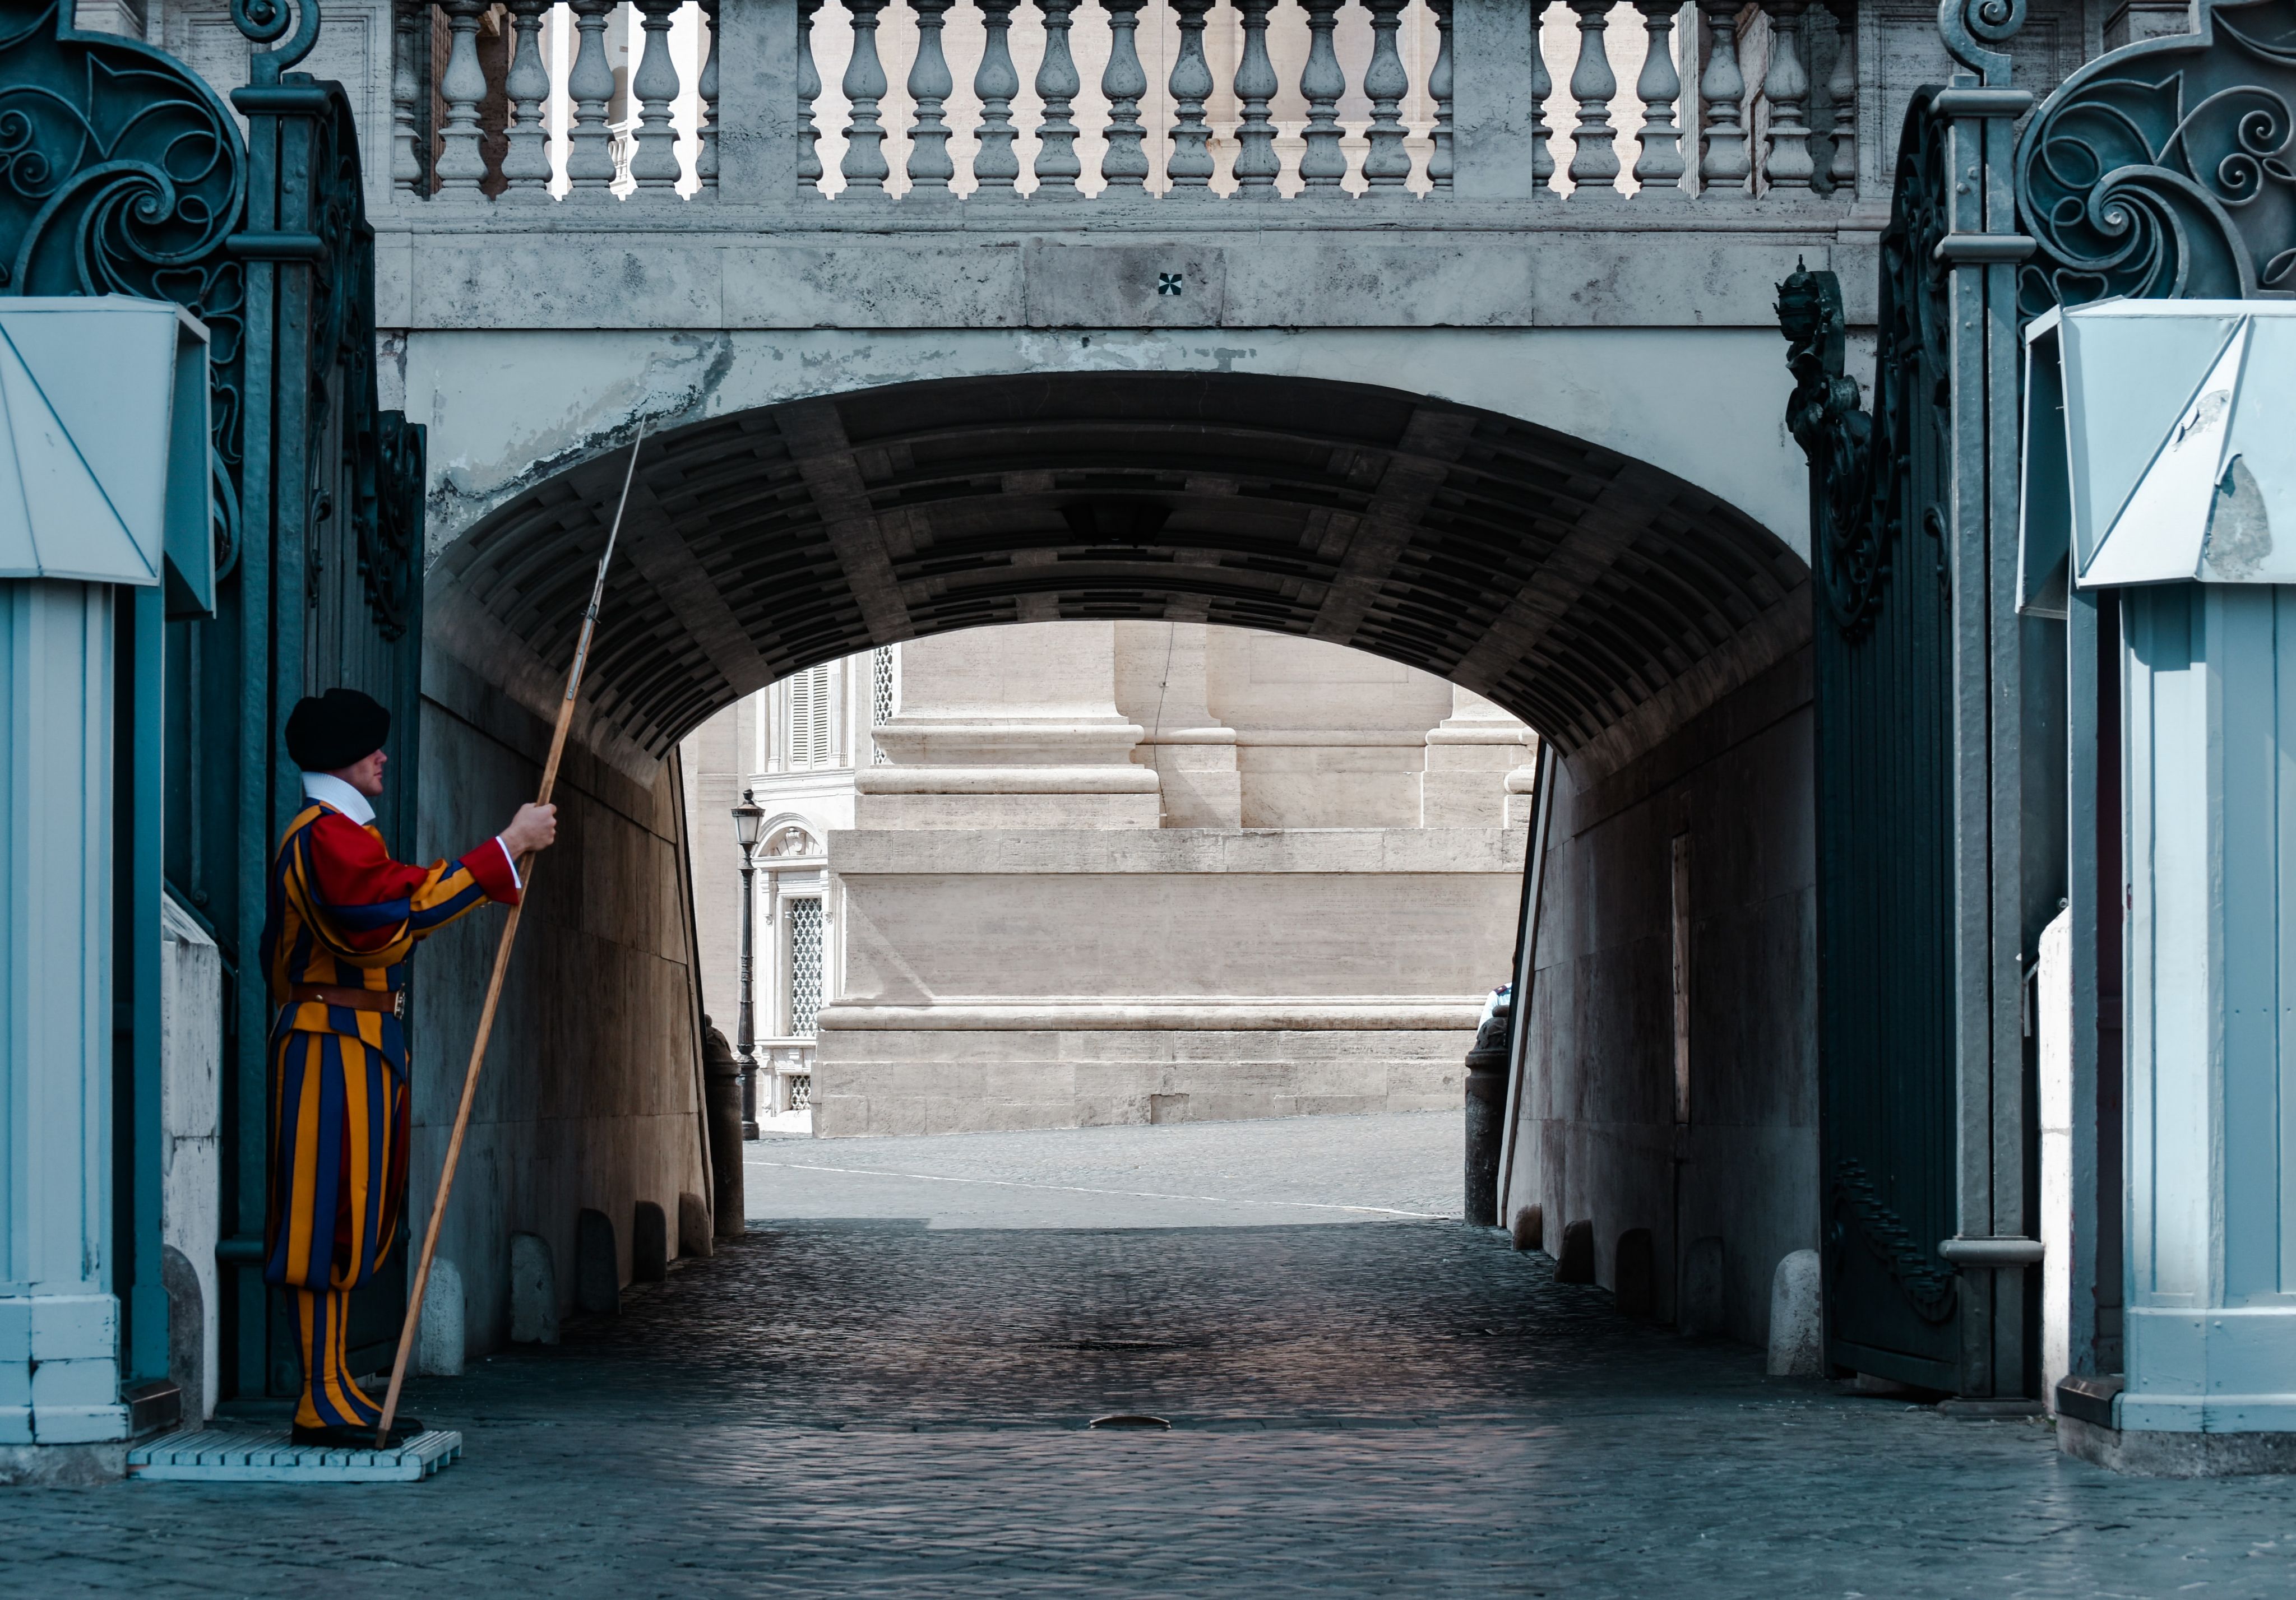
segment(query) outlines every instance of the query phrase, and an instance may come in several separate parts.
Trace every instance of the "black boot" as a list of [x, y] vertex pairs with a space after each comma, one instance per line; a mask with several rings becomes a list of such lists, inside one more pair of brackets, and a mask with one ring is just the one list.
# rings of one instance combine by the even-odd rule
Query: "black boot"
[[290, 1439], [294, 1445], [338, 1449], [397, 1449], [427, 1430], [420, 1419], [410, 1416], [396, 1417], [390, 1432], [378, 1445], [376, 1428], [370, 1426], [342, 1427], [331, 1425], [309, 1426], [295, 1424]]

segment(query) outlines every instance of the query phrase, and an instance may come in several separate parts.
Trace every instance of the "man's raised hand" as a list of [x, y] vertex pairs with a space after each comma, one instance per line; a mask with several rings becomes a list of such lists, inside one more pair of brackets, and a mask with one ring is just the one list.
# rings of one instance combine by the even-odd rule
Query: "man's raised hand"
[[512, 821], [500, 836], [503, 844], [513, 857], [521, 857], [548, 847], [554, 842], [556, 835], [555, 805], [529, 804], [521, 806]]

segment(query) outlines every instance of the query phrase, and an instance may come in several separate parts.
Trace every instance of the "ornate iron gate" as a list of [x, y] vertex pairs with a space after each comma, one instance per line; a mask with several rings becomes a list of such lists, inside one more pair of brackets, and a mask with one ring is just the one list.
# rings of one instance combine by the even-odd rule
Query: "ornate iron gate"
[[1876, 398], [1869, 418], [1844, 370], [1845, 328], [1840, 289], [1832, 273], [1799, 272], [1781, 288], [1780, 313], [1798, 385], [1789, 424], [1813, 462], [1812, 552], [1821, 612], [1814, 627], [1824, 1207], [1829, 1360], [1946, 1391], [1959, 1386], [1956, 1278], [1934, 1245], [1954, 1231], [1953, 848], [1950, 590], [1944, 525], [1950, 455], [1944, 272], [1932, 258], [1947, 224], [1938, 202], [1944, 130], [1923, 93], [1907, 112], [1891, 223], [1882, 240]]
[[[163, 51], [110, 35], [78, 33], [64, 0], [0, 0], [0, 294], [127, 294], [183, 304], [209, 330], [217, 589], [216, 614], [172, 616], [167, 626], [162, 780], [167, 890], [214, 935], [226, 963], [224, 1336], [226, 1392], [278, 1391], [294, 1382], [293, 1341], [258, 1271], [265, 1216], [267, 1005], [255, 968], [270, 848], [301, 799], [277, 733], [287, 707], [304, 694], [341, 682], [373, 692], [394, 711], [394, 784], [381, 821], [394, 839], [412, 840], [415, 813], [423, 430], [378, 407], [372, 251], [349, 102], [340, 86], [289, 71], [316, 42], [319, 9], [281, 0], [234, 0], [234, 20], [259, 50], [234, 102], [248, 121], [244, 141], [213, 88]], [[380, 1286], [354, 1314], [386, 1359], [404, 1299], [398, 1286]]]
[[1882, 240], [1874, 406], [1868, 416], [1847, 372], [1842, 297], [1832, 273], [1799, 271], [1781, 287], [1780, 314], [1797, 383], [1788, 423], [1811, 461], [1811, 553], [1822, 611], [1814, 630], [1820, 1069], [1826, 1342], [1829, 1364], [1963, 1396], [2017, 1400], [2030, 1386], [2036, 1328], [2031, 1297], [2030, 1060], [2019, 1005], [2023, 962], [2038, 935], [2022, 859], [2049, 831], [2033, 827], [2023, 742], [2048, 703], [2048, 686], [2026, 664], [2042, 647], [2015, 615], [2015, 264], [2033, 248], [2016, 231], [2008, 187], [2010, 121], [2032, 103], [2009, 86], [2004, 44], [2023, 20], [2013, 0], [1948, 0], [1939, 14], [1948, 46], [1970, 72], [1913, 97], [1899, 143], [1890, 223]]

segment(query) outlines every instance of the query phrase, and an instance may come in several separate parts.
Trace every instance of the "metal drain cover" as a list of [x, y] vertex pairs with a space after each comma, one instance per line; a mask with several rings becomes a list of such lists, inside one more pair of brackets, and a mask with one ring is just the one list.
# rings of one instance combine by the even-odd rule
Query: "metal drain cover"
[[1153, 1415], [1138, 1413], [1109, 1414], [1093, 1418], [1087, 1425], [1092, 1429], [1108, 1429], [1128, 1428], [1168, 1430], [1172, 1425], [1168, 1420]]

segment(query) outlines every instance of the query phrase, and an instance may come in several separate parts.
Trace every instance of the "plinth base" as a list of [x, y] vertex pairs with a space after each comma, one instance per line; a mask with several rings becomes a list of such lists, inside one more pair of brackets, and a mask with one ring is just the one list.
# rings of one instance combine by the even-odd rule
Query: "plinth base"
[[2193, 1478], [2296, 1473], [2296, 1433], [2205, 1433], [2114, 1429], [2061, 1413], [2056, 1426], [2061, 1451], [2116, 1472], [2135, 1475], [2168, 1478]]

